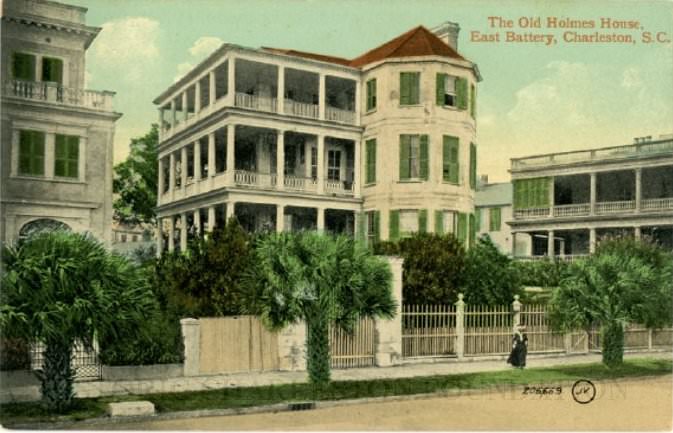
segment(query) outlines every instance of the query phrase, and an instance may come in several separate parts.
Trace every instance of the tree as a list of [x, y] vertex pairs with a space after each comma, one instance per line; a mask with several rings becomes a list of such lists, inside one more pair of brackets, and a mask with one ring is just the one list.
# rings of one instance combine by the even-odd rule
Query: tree
[[302, 320], [306, 322], [307, 330], [307, 369], [311, 382], [317, 385], [326, 384], [330, 379], [329, 328], [331, 323], [351, 333], [359, 317], [376, 317], [391, 318], [395, 315], [396, 305], [391, 292], [392, 275], [388, 264], [380, 258], [372, 255], [366, 247], [346, 236], [333, 237], [312, 232], [295, 233], [271, 233], [260, 240], [255, 250], [255, 266], [247, 276], [250, 289], [245, 307], [248, 313], [260, 315], [262, 322], [273, 331]]
[[673, 322], [673, 257], [659, 247], [648, 242], [624, 238], [602, 241], [594, 255], [571, 265], [568, 276], [562, 280], [559, 288], [554, 291], [550, 304], [550, 317], [554, 326], [558, 329], [566, 331], [578, 328], [587, 329], [595, 325], [600, 326], [603, 362], [610, 367], [620, 364], [623, 359], [624, 336], [623, 327], [630, 322], [640, 323], [649, 328], [656, 328]]
[[50, 410], [61, 412], [69, 408], [73, 400], [73, 370], [71, 366], [71, 348], [78, 339], [90, 348], [96, 334], [117, 335], [127, 329], [134, 329], [144, 317], [144, 311], [150, 307], [153, 299], [145, 281], [136, 267], [123, 257], [109, 253], [101, 243], [88, 235], [61, 231], [37, 234], [15, 246], [3, 248], [3, 264], [2, 291], [0, 295], [0, 328], [3, 334], [31, 341], [39, 340], [45, 344], [43, 371], [39, 374], [43, 401]]
[[464, 278], [463, 274], [466, 257], [462, 243], [450, 234], [443, 235], [426, 233], [416, 233], [412, 236], [400, 240], [396, 243], [383, 243], [375, 248], [378, 253], [398, 254], [404, 259], [403, 272], [403, 299], [405, 304], [443, 304], [454, 303], [463, 284]]
[[242, 290], [242, 281], [245, 270], [253, 266], [252, 257], [252, 239], [242, 228], [235, 218], [231, 218], [224, 227], [218, 228], [208, 237], [195, 237], [185, 253], [164, 253], [156, 264], [152, 285], [162, 305], [168, 309], [171, 314], [177, 316], [202, 317], [240, 314], [240, 301]]
[[130, 152], [126, 160], [118, 164], [114, 168], [113, 192], [118, 195], [114, 202], [114, 219], [124, 224], [154, 223], [156, 217], [154, 209], [157, 202], [158, 166], [157, 162], [158, 156], [158, 125], [152, 124], [150, 131], [145, 136], [132, 139], [130, 145]]
[[472, 304], [502, 305], [511, 303], [515, 294], [521, 294], [522, 290], [517, 271], [511, 259], [499, 251], [488, 235], [483, 235], [478, 241], [468, 252], [464, 274], [464, 283], [463, 288], [466, 302]]

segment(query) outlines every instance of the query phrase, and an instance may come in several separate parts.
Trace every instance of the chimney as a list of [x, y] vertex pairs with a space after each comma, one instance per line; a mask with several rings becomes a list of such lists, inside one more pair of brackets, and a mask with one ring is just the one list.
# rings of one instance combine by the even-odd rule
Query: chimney
[[453, 22], [447, 21], [443, 23], [430, 30], [441, 39], [455, 50], [458, 51], [458, 37], [460, 29], [459, 24]]

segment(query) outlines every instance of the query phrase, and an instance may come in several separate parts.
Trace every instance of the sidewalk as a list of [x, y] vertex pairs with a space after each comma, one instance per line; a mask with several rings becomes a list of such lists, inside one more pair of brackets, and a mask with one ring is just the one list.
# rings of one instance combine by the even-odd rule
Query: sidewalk
[[[177, 392], [211, 390], [228, 388], [272, 385], [307, 382], [307, 372], [275, 372], [259, 372], [173, 378], [160, 380], [79, 382], [75, 384], [76, 395], [81, 398], [134, 394], [168, 393]], [[476, 372], [499, 371], [512, 369], [503, 359], [481, 360], [465, 360], [447, 359], [440, 362], [407, 363], [387, 368], [372, 367], [337, 370], [332, 370], [332, 380], [337, 381], [386, 379], [458, 374]], [[575, 355], [565, 355], [552, 357], [535, 355], [528, 355], [528, 367], [546, 367], [601, 362], [601, 354]], [[39, 386], [27, 386], [1, 390], [0, 401], [30, 401], [39, 400], [40, 396]], [[672, 359], [672, 352], [625, 353], [625, 359], [642, 358]]]

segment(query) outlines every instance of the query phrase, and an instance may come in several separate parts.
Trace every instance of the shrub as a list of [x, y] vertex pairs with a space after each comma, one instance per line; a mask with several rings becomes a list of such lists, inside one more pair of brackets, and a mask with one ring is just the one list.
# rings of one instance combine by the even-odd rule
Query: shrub
[[518, 274], [521, 286], [527, 286], [547, 288], [558, 287], [562, 279], [568, 275], [569, 262], [551, 260], [538, 260], [534, 261], [515, 261], [514, 266]]
[[17, 370], [29, 370], [31, 366], [30, 346], [25, 339], [19, 338], [14, 338], [2, 336], [0, 339], [0, 371]]

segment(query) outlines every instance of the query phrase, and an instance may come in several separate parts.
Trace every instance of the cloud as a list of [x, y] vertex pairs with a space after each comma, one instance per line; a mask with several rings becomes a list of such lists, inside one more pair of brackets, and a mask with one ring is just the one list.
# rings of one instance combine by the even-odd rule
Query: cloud
[[177, 65], [177, 72], [174, 81], [177, 81], [197, 65], [201, 61], [222, 45], [224, 41], [218, 37], [208, 36], [198, 38], [188, 50], [190, 59]]
[[154, 62], [159, 58], [160, 54], [157, 42], [160, 32], [159, 22], [145, 17], [127, 17], [107, 22], [102, 25], [102, 30], [93, 45], [90, 51], [94, 62], [113, 71], [119, 72], [119, 76], [135, 81], [143, 77], [143, 67]]

